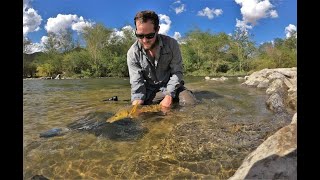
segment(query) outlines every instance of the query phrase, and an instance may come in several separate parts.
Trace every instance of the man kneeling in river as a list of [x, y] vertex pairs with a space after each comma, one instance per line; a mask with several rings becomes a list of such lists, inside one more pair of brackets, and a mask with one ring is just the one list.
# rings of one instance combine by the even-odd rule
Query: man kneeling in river
[[173, 100], [179, 100], [179, 105], [193, 105], [197, 101], [191, 91], [187, 90], [184, 86], [182, 69], [182, 58], [179, 46], [176, 40], [166, 35], [158, 34], [160, 28], [158, 15], [152, 11], [141, 11], [136, 14], [134, 21], [136, 28], [135, 34], [137, 38], [137, 40], [127, 52], [127, 61], [130, 78], [131, 90], [131, 99], [132, 105], [139, 104], [149, 104], [160, 103], [162, 107], [167, 108], [171, 107]]

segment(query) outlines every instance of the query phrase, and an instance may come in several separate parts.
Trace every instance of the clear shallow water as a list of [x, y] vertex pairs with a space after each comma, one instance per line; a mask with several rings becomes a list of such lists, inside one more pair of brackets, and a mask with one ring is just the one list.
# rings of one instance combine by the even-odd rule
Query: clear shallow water
[[[267, 97], [264, 91], [240, 85], [243, 81], [231, 79], [224, 82], [210, 81], [205, 81], [203, 77], [190, 77], [185, 79], [187, 88], [193, 91], [200, 103], [193, 107], [174, 107], [168, 114], [156, 113], [144, 114], [136, 119], [130, 120], [126, 119], [112, 124], [106, 123], [93, 130], [70, 130], [63, 135], [50, 138], [40, 138], [39, 134], [53, 128], [65, 128], [74, 124], [103, 122], [119, 110], [130, 106], [130, 88], [129, 79], [123, 78], [82, 79], [74, 80], [23, 80], [24, 170], [24, 179], [29, 179], [35, 175], [42, 175], [50, 179], [172, 179], [209, 178], [224, 179], [230, 177], [240, 165], [245, 156], [260, 144], [270, 135], [286, 123], [277, 119], [272, 112], [266, 109], [265, 102]], [[116, 102], [108, 102], [102, 101], [116, 95], [120, 99]]]

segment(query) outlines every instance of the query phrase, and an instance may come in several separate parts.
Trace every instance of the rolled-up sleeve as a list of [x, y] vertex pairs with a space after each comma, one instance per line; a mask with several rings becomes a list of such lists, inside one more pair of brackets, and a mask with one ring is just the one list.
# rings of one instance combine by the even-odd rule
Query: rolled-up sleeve
[[172, 50], [173, 56], [172, 60], [170, 64], [171, 71], [171, 75], [170, 79], [167, 84], [167, 94], [171, 95], [174, 99], [175, 98], [176, 90], [180, 87], [180, 83], [183, 77], [183, 74], [182, 59], [180, 50], [179, 45], [176, 40], [173, 39], [170, 43], [171, 43]]
[[127, 63], [129, 72], [131, 88], [131, 101], [136, 100], [145, 100], [146, 88], [144, 83], [144, 79], [142, 69], [137, 55], [134, 51], [132, 47], [128, 52], [127, 55]]

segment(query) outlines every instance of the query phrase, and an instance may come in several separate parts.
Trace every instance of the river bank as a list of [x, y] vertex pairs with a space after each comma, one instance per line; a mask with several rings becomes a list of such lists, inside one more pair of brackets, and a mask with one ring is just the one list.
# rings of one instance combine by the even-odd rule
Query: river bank
[[267, 107], [280, 117], [281, 116], [291, 116], [291, 122], [277, 131], [276, 133], [269, 137], [255, 150], [248, 155], [244, 160], [242, 164], [229, 180], [246, 179], [297, 179], [297, 102], [297, 67], [293, 68], [264, 69], [250, 75], [248, 78], [243, 84], [249, 86], [259, 88], [266, 89], [266, 93], [269, 96], [266, 102]]

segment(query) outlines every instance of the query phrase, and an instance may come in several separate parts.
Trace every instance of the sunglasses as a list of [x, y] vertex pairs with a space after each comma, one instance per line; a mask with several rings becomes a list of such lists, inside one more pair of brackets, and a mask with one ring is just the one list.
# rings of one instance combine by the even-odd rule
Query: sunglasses
[[135, 32], [136, 37], [140, 39], [143, 39], [145, 36], [148, 40], [149, 39], [155, 38], [154, 37], [156, 33], [154, 32], [155, 33], [145, 34], [147, 35], [142, 34], [138, 34]]

